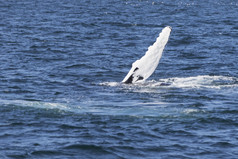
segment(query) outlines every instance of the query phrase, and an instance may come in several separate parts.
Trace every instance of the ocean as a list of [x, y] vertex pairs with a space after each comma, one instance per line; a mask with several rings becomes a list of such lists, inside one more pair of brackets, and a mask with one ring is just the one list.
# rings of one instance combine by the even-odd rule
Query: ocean
[[[205, 159], [220, 158], [238, 159], [238, 37], [238, 0], [165, 0], [63, 0], [59, 1], [47, 0], [0, 0], [0, 159], [7, 159], [103, 159]], [[172, 26], [172, 31], [159, 64], [152, 76], [143, 83], [125, 84], [121, 82], [131, 68], [132, 63], [141, 58], [155, 41], [162, 29], [167, 26]]]

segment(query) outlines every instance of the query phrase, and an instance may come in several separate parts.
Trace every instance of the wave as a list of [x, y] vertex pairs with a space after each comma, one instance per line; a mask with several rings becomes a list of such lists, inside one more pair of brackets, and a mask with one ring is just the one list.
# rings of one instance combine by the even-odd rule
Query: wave
[[[37, 113], [38, 112], [37, 110], [44, 110], [50, 113], [54, 112], [57, 113], [69, 113], [85, 115], [114, 116], [125, 116], [135, 118], [145, 118], [149, 117], [149, 118], [153, 117], [170, 118], [178, 117], [181, 115], [195, 114], [200, 113], [204, 113], [204, 111], [200, 109], [196, 108], [177, 108], [176, 105], [169, 107], [168, 108], [167, 103], [162, 102], [136, 103], [132, 103], [128, 102], [123, 106], [89, 106], [91, 105], [83, 106], [73, 106], [69, 104], [56, 103], [42, 102], [33, 101], [17, 100], [0, 100], [0, 104], [1, 106], [5, 106], [5, 109], [13, 110], [11, 109], [14, 107], [18, 108], [23, 107], [27, 107], [35, 109]], [[42, 111], [40, 112], [43, 113]]]
[[28, 107], [41, 108], [49, 110], [50, 109], [56, 109], [64, 111], [70, 111], [70, 109], [67, 105], [60, 103], [45, 102], [35, 101], [19, 100], [5, 100], [1, 99], [0, 102], [1, 105], [6, 105], [17, 106]]

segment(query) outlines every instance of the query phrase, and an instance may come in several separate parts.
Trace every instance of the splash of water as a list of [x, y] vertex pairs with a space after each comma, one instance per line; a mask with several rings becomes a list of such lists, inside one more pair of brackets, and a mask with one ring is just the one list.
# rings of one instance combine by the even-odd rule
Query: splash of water
[[230, 88], [234, 88], [238, 87], [238, 78], [234, 77], [220, 76], [198, 75], [200, 76], [188, 77], [178, 77], [163, 79], [158, 80], [160, 81], [156, 81], [152, 80], [147, 82], [134, 84], [129, 86], [118, 82], [106, 82], [100, 83], [100, 85], [111, 86], [111, 87], [120, 86], [124, 86], [124, 88], [128, 88], [135, 87], [133, 88], [139, 87], [144, 88], [142, 87], [149, 88], [173, 88], [192, 89], [199, 89], [206, 88], [213, 89]]

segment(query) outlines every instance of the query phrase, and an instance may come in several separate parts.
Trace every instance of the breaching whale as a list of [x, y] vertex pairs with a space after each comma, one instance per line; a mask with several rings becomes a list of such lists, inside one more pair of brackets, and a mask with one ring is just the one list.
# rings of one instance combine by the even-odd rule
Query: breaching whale
[[122, 82], [127, 84], [132, 83], [142, 82], [146, 80], [146, 79], [150, 77], [157, 67], [159, 63], [159, 61], [162, 55], [162, 53], [166, 44], [167, 44], [172, 28], [170, 26], [166, 26], [159, 35], [159, 37], [157, 38], [155, 43], [151, 46], [150, 46], [144, 56], [140, 59], [134, 62], [131, 69], [123, 80]]

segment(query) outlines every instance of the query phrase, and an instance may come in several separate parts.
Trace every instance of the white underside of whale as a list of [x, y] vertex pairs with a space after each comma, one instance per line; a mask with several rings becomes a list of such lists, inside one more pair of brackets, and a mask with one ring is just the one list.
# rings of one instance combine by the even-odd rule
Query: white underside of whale
[[146, 80], [146, 79], [150, 77], [157, 67], [161, 58], [164, 48], [168, 41], [170, 35], [171, 29], [171, 27], [167, 26], [162, 31], [154, 44], [148, 48], [148, 49], [144, 56], [140, 59], [134, 62], [131, 69], [123, 80], [122, 82], [127, 83], [131, 83], [142, 82]]

